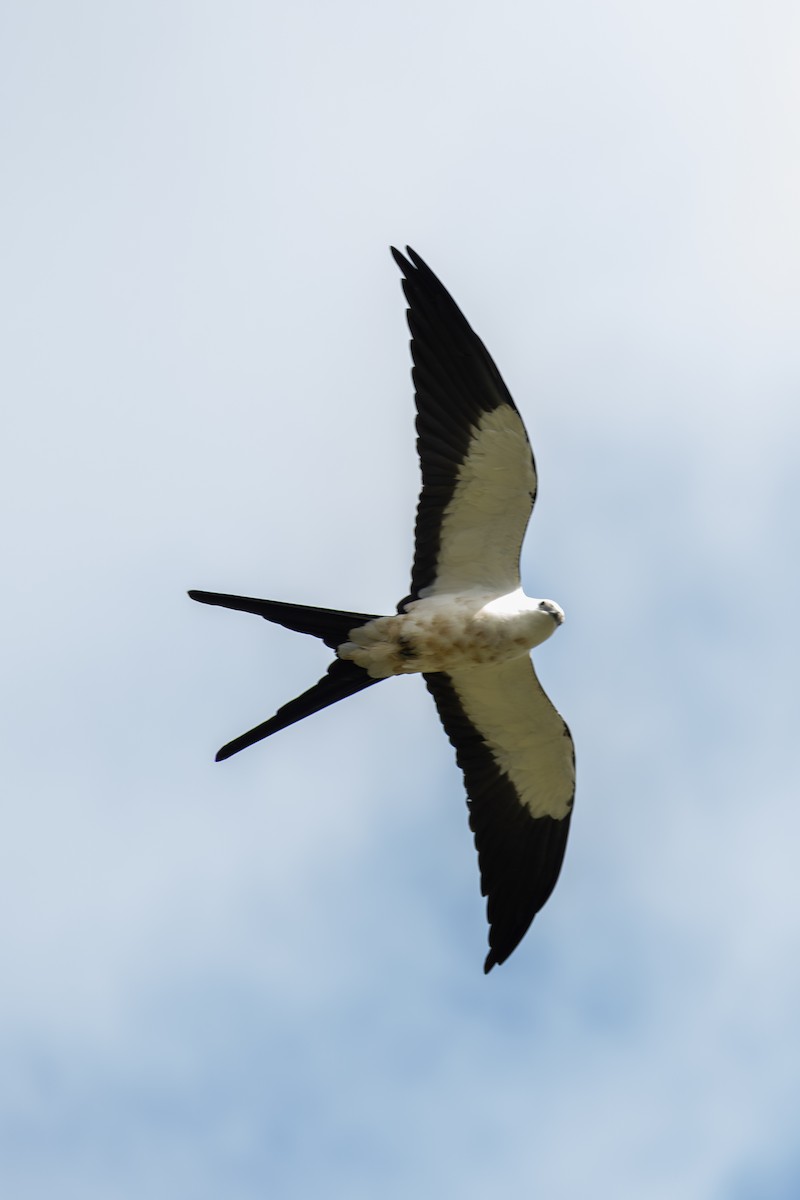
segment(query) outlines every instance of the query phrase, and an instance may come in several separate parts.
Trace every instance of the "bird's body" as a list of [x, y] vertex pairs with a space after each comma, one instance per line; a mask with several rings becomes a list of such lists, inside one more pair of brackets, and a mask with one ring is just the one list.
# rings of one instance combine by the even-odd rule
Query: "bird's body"
[[446, 672], [501, 664], [522, 655], [548, 638], [564, 618], [560, 609], [550, 601], [529, 600], [519, 589], [510, 594], [498, 596], [480, 591], [435, 595], [408, 602], [404, 611], [395, 615], [379, 617], [351, 631], [350, 639], [337, 647], [337, 657], [354, 662], [375, 679], [410, 673]]
[[568, 729], [538, 684], [528, 652], [549, 637], [565, 618], [555, 602], [526, 598], [520, 586], [519, 559], [522, 540], [536, 496], [537, 474], [523, 422], [491, 358], [443, 286], [419, 256], [409, 249], [409, 259], [392, 250], [404, 274], [416, 388], [418, 444], [423, 484], [417, 516], [411, 591], [393, 615], [379, 616], [196, 591], [189, 594], [201, 602], [246, 611], [323, 640], [337, 655], [325, 676], [307, 692], [280, 708], [274, 717], [225, 746], [216, 756], [223, 759], [334, 702], [393, 675], [422, 673], [464, 773], [490, 927], [486, 972], [509, 956], [556, 885], [565, 849], [575, 787], [574, 750]]

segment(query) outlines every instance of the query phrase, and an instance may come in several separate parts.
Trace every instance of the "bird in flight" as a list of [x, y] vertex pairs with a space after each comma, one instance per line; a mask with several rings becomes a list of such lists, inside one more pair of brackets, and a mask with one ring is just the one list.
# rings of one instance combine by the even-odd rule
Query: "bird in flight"
[[565, 618], [562, 609], [551, 600], [528, 598], [521, 589], [519, 552], [537, 493], [536, 467], [522, 419], [490, 355], [440, 281], [417, 253], [407, 246], [407, 257], [392, 247], [408, 304], [422, 487], [418, 506], [410, 590], [393, 615], [382, 616], [194, 590], [188, 596], [202, 603], [252, 613], [290, 629], [320, 638], [336, 655], [324, 678], [266, 721], [225, 745], [215, 756], [219, 762], [327, 706], [396, 674], [422, 673], [463, 772], [489, 926], [485, 973], [507, 960], [554, 889], [563, 862], [575, 789], [575, 755], [569, 730], [539, 684], [528, 652], [551, 636]]

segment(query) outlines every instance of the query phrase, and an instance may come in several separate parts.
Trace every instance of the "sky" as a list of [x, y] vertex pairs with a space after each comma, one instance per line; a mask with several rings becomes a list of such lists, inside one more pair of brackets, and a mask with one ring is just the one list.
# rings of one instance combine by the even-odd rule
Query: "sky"
[[[800, 1193], [800, 917], [797, 716], [800, 319], [800, 14], [790, 0], [606, 0], [368, 3], [12, 3], [0, 11], [2, 514], [0, 949], [0, 1192], [17, 1200], [227, 1200], [520, 1195], [559, 1200], [788, 1200]], [[541, 486], [521, 565], [527, 592], [559, 601], [568, 620], [534, 656], [539, 676], [574, 733], [579, 778], [570, 844], [558, 888], [509, 962], [483, 977], [486, 929], [460, 774], [422, 682], [411, 677], [373, 688], [220, 765], [214, 751], [318, 679], [329, 661], [325, 647], [248, 616], [191, 604], [190, 587], [387, 613], [407, 591], [418, 480], [404, 300], [388, 246], [410, 244], [431, 263], [493, 354], [530, 430]]]

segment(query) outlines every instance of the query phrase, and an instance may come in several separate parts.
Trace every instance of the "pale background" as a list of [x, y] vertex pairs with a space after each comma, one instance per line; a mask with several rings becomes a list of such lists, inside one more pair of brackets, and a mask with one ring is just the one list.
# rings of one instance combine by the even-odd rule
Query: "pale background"
[[[789, 1200], [800, 1194], [800, 924], [797, 691], [800, 236], [800, 10], [793, 2], [408, 0], [404, 3], [11, 3], [0, 12], [3, 553], [2, 839], [0, 843], [0, 1191], [11, 1200], [207, 1200], [539, 1197], [543, 1200]], [[417, 477], [404, 303], [388, 243], [413, 245], [439, 273], [495, 356], [528, 425], [541, 473], [538, 506], [522, 560], [528, 591], [560, 601], [568, 622], [536, 655], [542, 681], [573, 728], [580, 780], [571, 842], [559, 888], [508, 965], [482, 976], [486, 931], [460, 776], [423, 684], [413, 679], [386, 683], [219, 766], [213, 752], [318, 678], [329, 660], [323, 647], [247, 616], [192, 606], [188, 586], [386, 612], [407, 592]]]

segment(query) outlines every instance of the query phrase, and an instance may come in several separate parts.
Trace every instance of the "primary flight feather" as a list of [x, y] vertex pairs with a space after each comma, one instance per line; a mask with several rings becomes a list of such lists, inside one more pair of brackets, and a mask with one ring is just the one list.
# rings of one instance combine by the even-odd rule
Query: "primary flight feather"
[[393, 248], [408, 303], [422, 488], [417, 513], [410, 592], [393, 615], [379, 616], [199, 591], [188, 594], [200, 602], [244, 611], [321, 639], [337, 654], [326, 675], [309, 690], [280, 708], [274, 716], [220, 749], [218, 761], [339, 700], [395, 674], [422, 673], [464, 775], [489, 925], [489, 948], [485, 972], [511, 955], [555, 886], [563, 860], [575, 789], [575, 755], [570, 732], [540, 686], [528, 652], [549, 637], [565, 618], [555, 602], [525, 597], [520, 582], [520, 549], [537, 491], [536, 467], [522, 419], [490, 355], [442, 284], [410, 246], [406, 257]]

